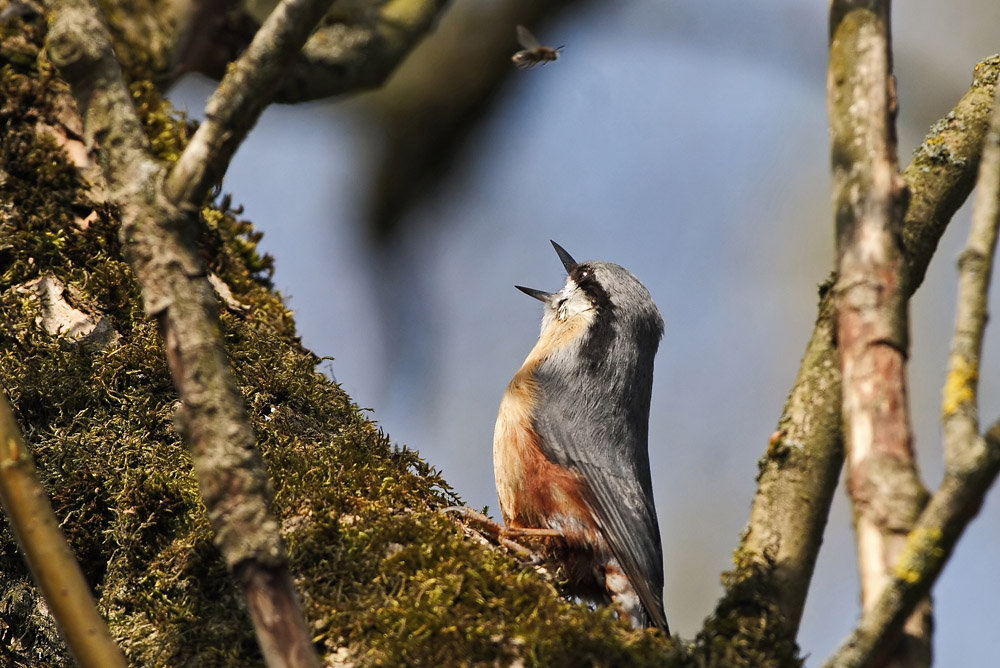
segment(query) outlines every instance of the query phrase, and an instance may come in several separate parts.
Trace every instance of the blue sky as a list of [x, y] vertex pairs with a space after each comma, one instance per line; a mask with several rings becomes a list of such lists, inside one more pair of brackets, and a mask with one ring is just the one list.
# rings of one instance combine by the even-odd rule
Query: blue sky
[[[625, 265], [647, 285], [665, 318], [667, 328], [656, 363], [649, 447], [665, 554], [665, 601], [671, 627], [684, 637], [695, 633], [721, 591], [718, 574], [726, 568], [749, 513], [757, 461], [773, 431], [815, 319], [816, 286], [828, 276], [833, 260], [825, 99], [826, 3], [709, 1], [683, 4], [636, 1], [594, 4], [536, 31], [543, 42], [566, 45], [559, 62], [519, 73], [458, 157], [454, 178], [407, 219], [405, 232], [388, 248], [375, 252], [363, 235], [361, 213], [378, 135], [358, 102], [330, 102], [270, 109], [237, 155], [223, 186], [265, 235], [261, 246], [277, 258], [276, 282], [294, 312], [306, 346], [336, 359], [325, 367], [398, 443], [418, 449], [472, 506], [497, 508], [492, 469], [492, 432], [500, 395], [537, 337], [541, 306], [514, 289], [514, 283], [553, 290], [562, 284], [563, 271], [547, 240], [555, 239], [578, 259], [602, 259]], [[899, 79], [901, 160], [904, 164], [931, 122], [946, 113], [969, 84], [974, 63], [1000, 50], [1000, 8], [984, 1], [895, 3], [896, 71]], [[996, 656], [992, 641], [1000, 598], [1000, 509], [994, 492], [935, 589], [937, 666], [985, 665]], [[932, 489], [941, 479], [939, 405], [957, 291], [955, 261], [967, 235], [967, 210], [952, 225], [913, 304], [912, 405], [922, 475]], [[849, 632], [859, 613], [850, 510], [841, 483], [799, 637], [810, 667], [820, 663]], [[986, 344], [981, 405], [983, 420], [1000, 418], [1000, 374], [995, 360], [1000, 338], [994, 324]], [[190, 77], [173, 91], [174, 102], [198, 118], [211, 84]]]

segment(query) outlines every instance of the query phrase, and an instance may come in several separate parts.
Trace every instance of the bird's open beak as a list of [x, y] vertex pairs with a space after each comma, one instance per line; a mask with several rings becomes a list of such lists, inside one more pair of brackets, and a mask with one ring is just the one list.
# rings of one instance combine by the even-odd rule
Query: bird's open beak
[[576, 262], [568, 252], [555, 242], [550, 240], [551, 243], [558, 255], [568, 274], [571, 273], [578, 263]]
[[515, 286], [516, 288], [529, 296], [544, 302], [548, 302], [552, 294], [547, 292], [531, 288], [520, 286]]
[[[577, 265], [577, 263], [568, 252], [555, 242], [551, 240], [551, 243], [558, 255], [567, 273], [571, 273]], [[548, 302], [554, 293], [551, 293], [535, 289], [521, 286], [514, 286], [519, 290], [528, 295], [543, 302]]]

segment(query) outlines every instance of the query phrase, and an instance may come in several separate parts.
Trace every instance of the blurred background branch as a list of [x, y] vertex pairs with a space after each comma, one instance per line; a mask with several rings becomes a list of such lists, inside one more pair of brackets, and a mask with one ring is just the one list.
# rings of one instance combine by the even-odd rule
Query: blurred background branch
[[493, 111], [510, 78], [530, 76], [531, 72], [517, 72], [509, 58], [519, 49], [514, 30], [519, 23], [531, 28], [541, 39], [560, 43], [558, 35], [546, 35], [546, 26], [562, 13], [578, 9], [594, 0], [515, 0], [508, 2], [459, 3], [443, 18], [433, 41], [405, 62], [398, 75], [384, 88], [362, 99], [363, 113], [370, 113], [377, 119], [381, 138], [372, 186], [366, 197], [366, 220], [371, 238], [379, 245], [395, 239], [397, 229], [411, 211], [439, 190], [440, 183], [454, 172], [469, 136]]

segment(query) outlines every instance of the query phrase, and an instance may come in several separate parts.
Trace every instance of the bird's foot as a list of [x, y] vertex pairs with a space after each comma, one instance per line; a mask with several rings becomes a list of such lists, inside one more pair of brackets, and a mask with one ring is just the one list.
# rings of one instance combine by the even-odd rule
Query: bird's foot
[[506, 527], [486, 516], [470, 508], [461, 506], [452, 506], [443, 509], [442, 512], [453, 513], [461, 516], [469, 522], [475, 525], [482, 532], [494, 539], [498, 543], [532, 565], [543, 562], [543, 558], [540, 554], [510, 538], [531, 538], [560, 536], [561, 532], [551, 529], [512, 528]]

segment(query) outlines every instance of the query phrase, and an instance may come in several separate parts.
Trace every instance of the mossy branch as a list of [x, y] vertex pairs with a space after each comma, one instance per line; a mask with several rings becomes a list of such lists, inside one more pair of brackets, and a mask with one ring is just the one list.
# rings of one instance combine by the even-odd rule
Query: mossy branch
[[903, 173], [910, 190], [910, 202], [903, 229], [903, 243], [907, 267], [907, 291], [911, 296], [920, 285], [939, 241], [954, 213], [966, 200], [974, 185], [989, 122], [1000, 69], [1000, 55], [995, 55], [978, 63], [975, 67], [971, 86], [952, 110], [932, 126]]
[[[182, 402], [179, 419], [190, 446], [201, 491], [218, 546], [232, 572], [239, 577], [261, 648], [270, 666], [319, 666], [319, 661], [291, 578], [277, 520], [270, 510], [271, 486], [223, 345], [217, 303], [200, 258], [194, 232], [201, 201], [171, 199], [164, 194], [165, 168], [153, 158], [97, 8], [88, 0], [67, 0], [62, 6], [49, 32], [48, 54], [71, 87], [83, 120], [87, 140], [98, 145], [100, 161], [122, 220], [121, 233], [126, 255], [141, 286], [146, 312], [157, 320], [164, 341], [168, 363]], [[231, 142], [212, 143], [203, 139], [184, 155], [191, 170], [180, 173], [174, 194], [188, 199], [205, 195], [213, 177], [191, 165], [193, 159], [226, 165], [236, 146]], [[274, 50], [295, 50], [293, 35], [303, 41], [311, 28], [302, 23], [315, 15], [321, 0], [287, 0], [286, 5], [302, 11], [276, 12], [272, 32], [288, 39], [267, 42]], [[218, 138], [230, 131], [241, 140], [265, 103], [262, 90], [252, 88], [258, 99], [223, 97], [218, 113], [242, 101], [250, 110], [234, 114], [225, 118], [245, 125], [228, 129], [209, 122]], [[266, 67], [267, 76], [248, 78], [265, 86], [281, 71]], [[254, 60], [269, 61], [268, 49], [254, 51]]]
[[[841, 378], [837, 351], [833, 342], [833, 292], [826, 283], [821, 289], [816, 324], [774, 434], [760, 462], [758, 484], [748, 525], [736, 554], [733, 582], [743, 582], [750, 577], [756, 584], [749, 595], [747, 587], [729, 586], [714, 615], [751, 617], [761, 609], [774, 609], [788, 639], [796, 636], [843, 460], [840, 408]], [[933, 126], [902, 175], [909, 185], [911, 200], [903, 228], [903, 244], [908, 276], [904, 290], [909, 298], [918, 287], [948, 223], [972, 190], [1000, 69], [1000, 55], [977, 63], [972, 84], [953, 109]], [[751, 564], [754, 573], [741, 574]]]
[[4, 390], [0, 387], [0, 499], [32, 573], [78, 665], [84, 668], [125, 668], [127, 664], [97, 609], [93, 596], [70, 547], [59, 528], [59, 524], [45, 491], [36, 474], [33, 462], [13, 415]]
[[944, 480], [909, 535], [905, 549], [894, 566], [891, 580], [876, 602], [866, 611], [855, 631], [825, 665], [829, 668], [852, 668], [870, 665], [872, 658], [882, 654], [919, 601], [928, 594], [968, 523], [977, 514], [985, 496], [1000, 471], [1000, 420], [981, 439], [978, 432], [977, 381], [986, 319], [987, 298], [1000, 223], [1000, 96], [996, 96], [980, 165], [974, 212], [968, 243], [959, 260], [960, 282], [955, 332], [953, 337], [943, 407], [946, 472]]
[[1000, 419], [991, 426], [983, 438], [975, 438], [968, 449], [969, 462], [962, 470], [949, 471], [907, 538], [906, 546], [893, 568], [890, 578], [872, 607], [864, 613], [859, 624], [837, 651], [824, 664], [824, 668], [860, 668], [873, 665], [873, 661], [889, 648], [906, 619], [932, 588], [968, 524], [978, 512], [985, 496], [1000, 471]]

